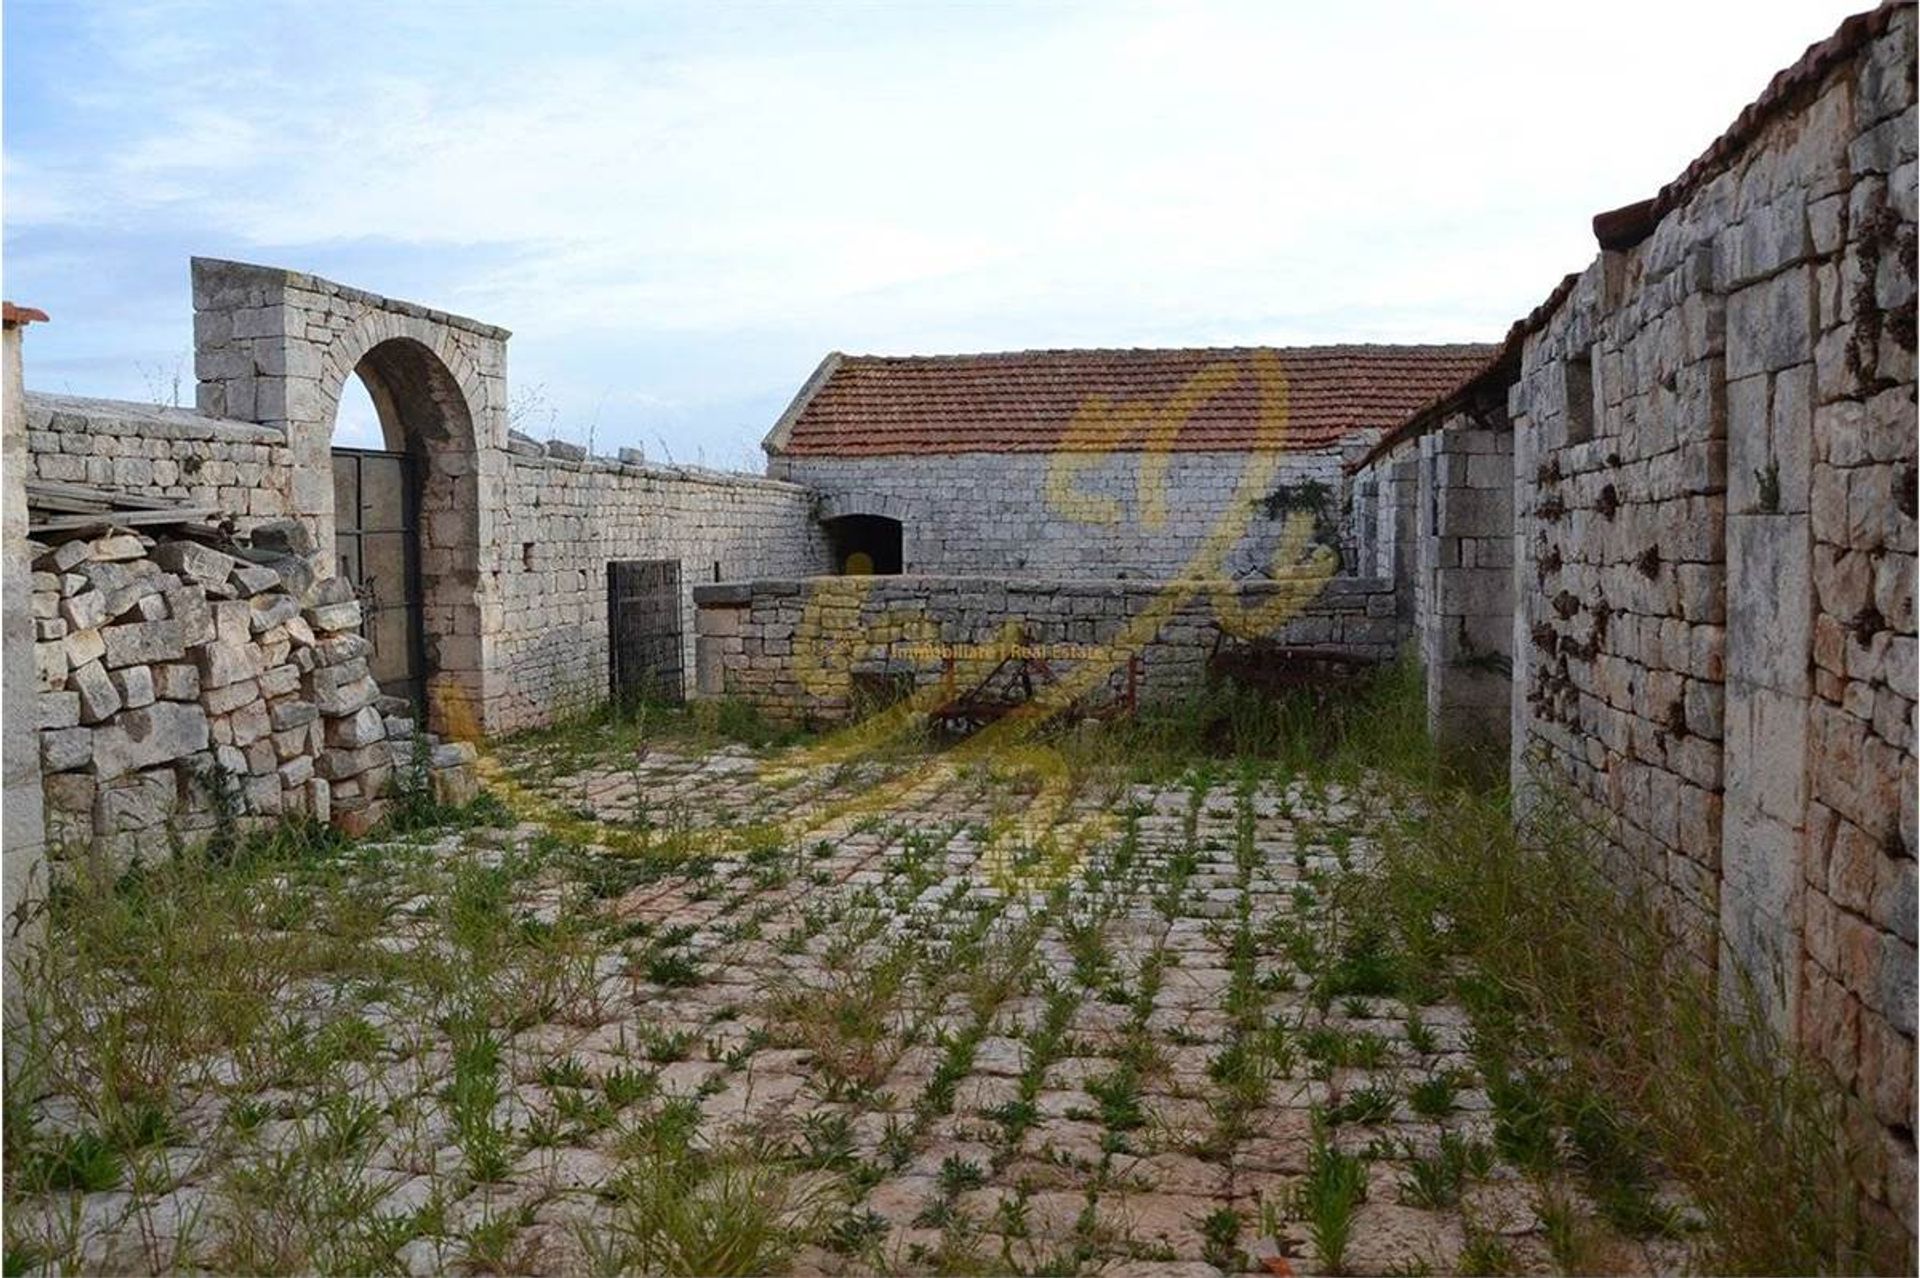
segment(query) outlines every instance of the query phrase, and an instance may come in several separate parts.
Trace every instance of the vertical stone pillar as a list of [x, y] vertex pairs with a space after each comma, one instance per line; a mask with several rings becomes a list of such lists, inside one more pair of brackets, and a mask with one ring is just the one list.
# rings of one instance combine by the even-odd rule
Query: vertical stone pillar
[[45, 835], [36, 706], [38, 689], [35, 668], [25, 482], [28, 463], [21, 353], [23, 328], [45, 314], [7, 304], [4, 309], [3, 379], [4, 383], [4, 456], [0, 458], [0, 470], [4, 475], [4, 558], [0, 565], [0, 590], [4, 591], [4, 629], [0, 651], [4, 661], [4, 825], [0, 867], [4, 882], [4, 999], [7, 1022], [11, 1023], [19, 1009], [18, 964], [38, 939], [39, 924], [34, 914], [45, 887]]
[[1727, 307], [1727, 406], [1725, 790], [1720, 899], [1722, 1000], [1735, 1006], [1751, 988], [1757, 1012], [1784, 1035], [1791, 1031], [1797, 1012], [1801, 918], [1802, 847], [1807, 806], [1808, 719], [1811, 676], [1813, 593], [1808, 515], [1813, 383], [1810, 270], [1795, 266], [1730, 294]]

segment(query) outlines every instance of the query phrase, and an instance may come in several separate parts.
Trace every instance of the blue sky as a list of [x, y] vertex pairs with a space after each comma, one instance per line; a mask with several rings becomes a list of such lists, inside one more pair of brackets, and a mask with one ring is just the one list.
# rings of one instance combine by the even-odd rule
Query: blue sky
[[[1827, 35], [1861, 0], [1615, 0], [1604, 6], [1553, 3], [780, 5], [240, 0], [5, 0], [4, 17], [4, 291], [52, 314], [28, 339], [30, 388], [143, 399], [193, 398], [187, 258], [194, 253], [284, 265], [512, 328], [510, 379], [529, 432], [723, 465], [759, 466], [757, 442], [825, 351], [924, 353], [1046, 346], [1493, 339], [1592, 254], [1591, 214], [1653, 194], [1808, 44]], [[366, 417], [344, 409], [341, 436], [364, 438]]]

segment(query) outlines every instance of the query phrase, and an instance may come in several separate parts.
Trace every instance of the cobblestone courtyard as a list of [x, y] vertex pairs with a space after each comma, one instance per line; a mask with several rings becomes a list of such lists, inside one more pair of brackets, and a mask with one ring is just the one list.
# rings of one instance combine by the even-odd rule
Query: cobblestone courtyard
[[1152, 784], [1096, 774], [1056, 793], [1017, 773], [919, 755], [835, 762], [816, 753], [656, 747], [628, 757], [554, 744], [510, 747], [496, 760], [497, 824], [308, 850], [261, 871], [212, 871], [194, 898], [206, 919], [143, 917], [183, 898], [124, 886], [72, 943], [90, 954], [41, 1013], [39, 1075], [8, 1094], [8, 1261], [62, 1270], [378, 1271], [1227, 1272], [1471, 1272], [1670, 1268], [1677, 1253], [1615, 1234], [1563, 1175], [1523, 1175], [1477, 1069], [1465, 1015], [1438, 998], [1445, 982], [1397, 983], [1324, 906], [1333, 880], [1365, 869], [1382, 795], [1225, 763]]

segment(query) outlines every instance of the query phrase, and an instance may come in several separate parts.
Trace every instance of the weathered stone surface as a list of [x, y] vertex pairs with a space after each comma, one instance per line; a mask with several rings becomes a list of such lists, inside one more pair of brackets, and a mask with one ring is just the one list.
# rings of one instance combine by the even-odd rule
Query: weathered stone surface
[[176, 660], [185, 654], [180, 622], [169, 619], [107, 626], [102, 633], [106, 651], [105, 662], [109, 668]]
[[282, 584], [279, 575], [271, 568], [241, 563], [234, 567], [229, 579], [239, 597], [246, 598], [266, 592], [279, 590]]
[[351, 715], [329, 720], [326, 727], [327, 740], [330, 745], [349, 748], [357, 748], [385, 739], [385, 724], [377, 709], [372, 704], [367, 704]]
[[342, 603], [320, 605], [307, 610], [306, 618], [316, 632], [336, 632], [353, 630], [360, 626], [362, 619], [360, 604], [355, 600]]
[[156, 695], [161, 699], [181, 701], [198, 700], [200, 693], [200, 677], [198, 669], [193, 665], [185, 663], [170, 663], [152, 667]]
[[104, 780], [178, 759], [209, 747], [208, 719], [205, 711], [197, 705], [161, 701], [149, 706], [120, 713], [111, 723], [94, 731], [93, 754], [95, 772]]
[[225, 583], [237, 562], [231, 556], [191, 539], [179, 538], [163, 542], [155, 548], [153, 559], [161, 568], [204, 586]]
[[123, 704], [121, 694], [102, 662], [96, 661], [73, 671], [68, 678], [68, 686], [77, 695], [81, 722], [90, 724], [102, 722], [117, 712]]
[[119, 694], [123, 705], [130, 708], [135, 708], [152, 703], [156, 698], [154, 682], [150, 668], [145, 666], [131, 666], [111, 671], [110, 677]]
[[370, 769], [389, 764], [392, 758], [386, 742], [382, 741], [352, 749], [330, 749], [322, 753], [316, 762], [316, 770], [319, 776], [331, 782], [337, 783], [345, 779], [359, 776]]
[[104, 640], [99, 629], [69, 631], [64, 640], [68, 665], [75, 669], [104, 658], [106, 649]]
[[299, 605], [292, 597], [282, 594], [255, 596], [250, 602], [251, 607], [250, 628], [255, 635], [299, 617], [301, 611]]
[[92, 759], [92, 731], [83, 727], [74, 726], [41, 731], [41, 766], [48, 771], [62, 771], [86, 766]]
[[95, 629], [108, 620], [108, 596], [104, 591], [90, 590], [84, 593], [64, 599], [60, 603], [61, 615], [73, 631], [83, 631]]
[[209, 689], [223, 687], [238, 680], [255, 678], [259, 672], [253, 648], [249, 645], [232, 644], [223, 639], [196, 650], [194, 655], [199, 668], [202, 686]]

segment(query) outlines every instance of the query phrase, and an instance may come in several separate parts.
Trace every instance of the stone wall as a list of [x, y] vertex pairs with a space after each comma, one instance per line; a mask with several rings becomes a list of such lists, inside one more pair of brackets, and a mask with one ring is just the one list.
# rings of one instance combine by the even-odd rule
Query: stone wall
[[[377, 822], [396, 763], [405, 763], [414, 729], [407, 706], [381, 697], [367, 667], [368, 642], [359, 635], [360, 606], [338, 577], [314, 583], [303, 525], [284, 521], [260, 527], [252, 543], [218, 543], [216, 534], [151, 536], [127, 531], [49, 536], [26, 543], [33, 558], [31, 610], [39, 690], [29, 713], [37, 727], [49, 844], [59, 865], [90, 859], [114, 873], [140, 854], [150, 859], [211, 834], [223, 807], [238, 820], [304, 814], [360, 831]], [[472, 755], [451, 746], [428, 760], [447, 772], [463, 768]]]
[[901, 521], [904, 571], [921, 574], [998, 574], [1047, 577], [1130, 577], [1154, 580], [1185, 576], [1241, 576], [1268, 568], [1281, 525], [1255, 504], [1281, 486], [1322, 485], [1321, 509], [1333, 524], [1342, 462], [1338, 452], [1287, 454], [1184, 452], [1052, 453], [911, 455], [864, 458], [784, 457], [774, 459], [769, 470], [819, 493], [821, 519], [854, 514], [880, 515]]
[[946, 653], [957, 645], [956, 682], [985, 677], [1011, 644], [1037, 645], [1064, 679], [1083, 679], [1104, 698], [1118, 694], [1125, 681], [1129, 654], [1140, 656], [1136, 695], [1145, 700], [1178, 696], [1198, 689], [1224, 626], [1236, 639], [1262, 638], [1289, 645], [1335, 650], [1371, 660], [1389, 659], [1404, 635], [1390, 581], [1346, 578], [1281, 581], [1006, 580], [1001, 578], [903, 576], [759, 581], [698, 587], [693, 593], [698, 611], [698, 678], [701, 694], [741, 696], [778, 720], [830, 722], [846, 718], [855, 707], [856, 685], [868, 681], [930, 686], [944, 678]]
[[694, 669], [694, 586], [718, 580], [807, 575], [829, 569], [826, 539], [811, 517], [811, 495], [795, 485], [744, 475], [590, 457], [565, 446], [513, 442], [506, 500], [499, 515], [501, 623], [493, 657], [512, 673], [511, 693], [494, 718], [494, 731], [544, 722], [555, 714], [605, 701], [609, 688], [608, 562], [620, 560], [671, 559], [681, 568], [683, 676], [690, 685]]
[[33, 479], [83, 484], [112, 492], [172, 500], [186, 506], [220, 511], [242, 528], [289, 514], [293, 464], [284, 432], [271, 427], [204, 416], [196, 412], [128, 402], [34, 393], [26, 395], [27, 443]]
[[1716, 147], [1651, 204], [1596, 221], [1627, 228], [1525, 334], [1521, 377], [1510, 397], [1516, 437], [1514, 768], [1523, 786], [1536, 768], [1567, 783], [1617, 830], [1622, 874], [1650, 889], [1734, 1002], [1751, 993], [1763, 1015], [1829, 1067], [1857, 1098], [1855, 1145], [1869, 1158], [1868, 1192], [1903, 1217], [1914, 1203], [1915, 819], [1914, 9], [1896, 5], [1855, 21], [1783, 76]]
[[0, 937], [4, 937], [4, 1031], [13, 1032], [20, 1009], [19, 976], [42, 931], [38, 907], [47, 887], [44, 869], [44, 818], [35, 716], [21, 713], [20, 707], [32, 705], [37, 696], [25, 478], [29, 466], [21, 350], [29, 315], [7, 303], [0, 335], [0, 427], [5, 448], [0, 457], [0, 485], [4, 485], [3, 523], [0, 527], [0, 590], [5, 596], [0, 614], [0, 702], [10, 709], [0, 727], [0, 764], [4, 769], [4, 791], [0, 798], [0, 884]]

